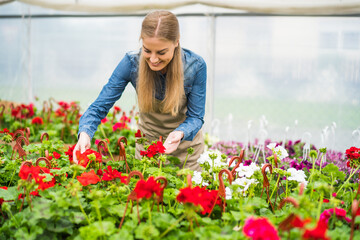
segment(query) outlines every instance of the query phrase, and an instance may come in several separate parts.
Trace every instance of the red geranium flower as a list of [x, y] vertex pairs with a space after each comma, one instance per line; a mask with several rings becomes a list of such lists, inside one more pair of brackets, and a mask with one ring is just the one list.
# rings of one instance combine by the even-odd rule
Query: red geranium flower
[[140, 138], [142, 137], [142, 135], [140, 130], [139, 128], [135, 134], [135, 137]]
[[78, 164], [84, 167], [86, 167], [91, 161], [89, 157], [89, 155], [94, 154], [95, 156], [95, 160], [96, 162], [100, 162], [102, 161], [102, 157], [101, 154], [91, 149], [87, 149], [84, 153], [80, 153], [80, 151], [76, 151], [76, 156], [78, 160]]
[[125, 111], [120, 119], [121, 124], [122, 123], [126, 123], [126, 122], [130, 123], [131, 122], [131, 118], [127, 117], [125, 113]]
[[146, 151], [140, 151], [140, 155], [149, 157], [150, 158], [154, 156], [159, 153], [164, 153], [165, 151], [165, 147], [164, 147], [162, 142], [160, 141], [156, 141], [158, 142], [151, 145], [150, 145]]
[[[200, 188], [199, 186], [193, 187], [195, 188], [188, 187], [180, 189], [180, 193], [177, 196], [177, 201], [181, 203], [190, 203], [194, 205], [195, 206], [201, 206], [202, 210], [202, 214], [210, 213], [214, 204], [214, 202], [217, 196], [218, 192], [217, 190], [209, 190], [204, 187], [205, 188]], [[215, 203], [218, 205], [222, 204], [221, 203], [221, 199], [217, 199], [219, 200]]]
[[151, 177], [146, 180], [139, 180], [136, 185], [134, 190], [136, 193], [136, 195], [137, 199], [141, 199], [144, 198], [148, 199], [150, 198], [155, 194], [160, 197], [163, 190], [163, 188], [161, 188], [161, 183], [155, 181], [154, 177]]
[[34, 116], [34, 113], [33, 104], [25, 105], [26, 104], [22, 104], [12, 109], [12, 113], [11, 113], [13, 117], [20, 119], [30, 118]]
[[66, 154], [69, 158], [70, 164], [73, 164], [73, 151], [76, 145], [76, 144], [74, 145], [69, 147], [67, 152], [65, 152], [65, 156]]
[[93, 169], [89, 172], [85, 172], [83, 173], [79, 176], [77, 176], [78, 181], [84, 186], [90, 185], [91, 184], [95, 184], [101, 181], [99, 177], [96, 174]]
[[0, 135], [2, 133], [6, 133], [4, 134], [9, 133], [9, 130], [6, 128], [4, 128], [3, 131], [0, 131]]
[[53, 154], [53, 155], [55, 159], [58, 159], [62, 156], [60, 154], [54, 151]]
[[65, 110], [68, 110], [70, 108], [70, 104], [64, 101], [59, 101], [58, 103], [61, 108]]
[[111, 165], [106, 168], [108, 169], [104, 169], [103, 172], [102, 180], [106, 181], [110, 181], [115, 179], [118, 178], [122, 183], [126, 183], [127, 176], [121, 176], [122, 173], [117, 171], [116, 169], [112, 169]]
[[347, 162], [347, 166], [352, 168], [356, 168], [360, 163], [360, 148], [357, 148], [353, 146], [346, 150], [346, 157], [350, 160]]
[[125, 129], [129, 129], [126, 123], [124, 122], [117, 122], [119, 123], [115, 123], [113, 126], [113, 130], [114, 132], [119, 129], [120, 130]]
[[38, 125], [42, 125], [43, 123], [43, 119], [40, 117], [36, 117], [34, 118], [33, 118], [31, 123], [34, 124]]
[[323, 211], [323, 212], [320, 216], [320, 221], [324, 221], [327, 224], [331, 216], [335, 213], [336, 217], [339, 219], [343, 219], [349, 223], [351, 220], [350, 218], [346, 217], [346, 211], [344, 209], [340, 208], [331, 208], [333, 209], [328, 209]]
[[[36, 189], [35, 191], [30, 192], [30, 195], [35, 196], [36, 196], [40, 197], [39, 193]], [[20, 193], [18, 196], [18, 200], [23, 199], [25, 196], [25, 194]]]
[[108, 120], [106, 116], [105, 118], [101, 120], [101, 123], [105, 123], [109, 121]]
[[278, 235], [278, 233], [275, 227], [271, 224], [267, 218], [263, 217], [258, 218], [250, 217], [245, 220], [244, 228], [243, 226], [243, 234], [249, 237], [253, 240], [276, 240], [280, 239]]
[[325, 221], [319, 220], [316, 227], [314, 229], [310, 230], [306, 230], [303, 235], [303, 239], [310, 239], [325, 240], [329, 240], [328, 236], [327, 238], [326, 235], [327, 228], [327, 224]]
[[38, 184], [38, 188], [36, 189], [44, 190], [51, 187], [55, 186], [56, 181], [54, 177], [50, 181], [46, 182], [43, 181], [45, 177], [45, 176], [41, 174], [50, 174], [52, 177], [53, 175], [48, 168], [44, 167], [23, 165], [20, 170], [19, 173], [19, 177], [22, 179], [26, 180], [30, 179], [34, 179], [37, 184]]
[[116, 114], [121, 111], [121, 108], [117, 106], [114, 106], [114, 114]]

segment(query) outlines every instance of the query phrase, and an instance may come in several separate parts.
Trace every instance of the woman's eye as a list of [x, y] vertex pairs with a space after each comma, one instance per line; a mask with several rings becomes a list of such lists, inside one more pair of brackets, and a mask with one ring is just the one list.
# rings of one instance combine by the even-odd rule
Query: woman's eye
[[166, 53], [157, 53], [160, 55], [164, 55]]
[[150, 51], [148, 50], [143, 50], [147, 53], [150, 53]]

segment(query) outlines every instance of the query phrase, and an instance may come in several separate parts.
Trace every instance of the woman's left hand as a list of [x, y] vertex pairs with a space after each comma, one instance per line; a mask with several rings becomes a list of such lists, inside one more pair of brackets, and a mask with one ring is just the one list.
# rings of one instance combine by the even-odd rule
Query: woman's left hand
[[172, 131], [168, 136], [163, 145], [165, 148], [165, 154], [169, 154], [175, 151], [178, 147], [180, 143], [182, 138], [184, 137], [184, 133], [181, 131]]

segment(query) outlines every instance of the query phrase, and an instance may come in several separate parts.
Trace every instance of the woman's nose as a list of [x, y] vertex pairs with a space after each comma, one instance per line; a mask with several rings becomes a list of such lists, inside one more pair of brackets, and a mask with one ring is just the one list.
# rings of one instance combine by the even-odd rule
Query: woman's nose
[[154, 63], [158, 62], [159, 59], [158, 58], [156, 55], [152, 55], [150, 58], [150, 60], [153, 64]]

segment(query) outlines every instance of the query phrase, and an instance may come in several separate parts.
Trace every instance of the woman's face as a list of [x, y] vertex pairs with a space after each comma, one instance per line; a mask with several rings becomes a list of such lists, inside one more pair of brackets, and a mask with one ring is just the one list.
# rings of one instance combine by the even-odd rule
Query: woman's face
[[142, 49], [142, 53], [151, 70], [156, 71], [161, 71], [162, 73], [166, 73], [166, 68], [170, 61], [172, 60], [174, 53], [175, 48], [178, 46], [178, 42], [174, 43], [172, 41], [168, 41], [154, 37], [152, 38], [143, 38], [142, 41], [143, 45]]

